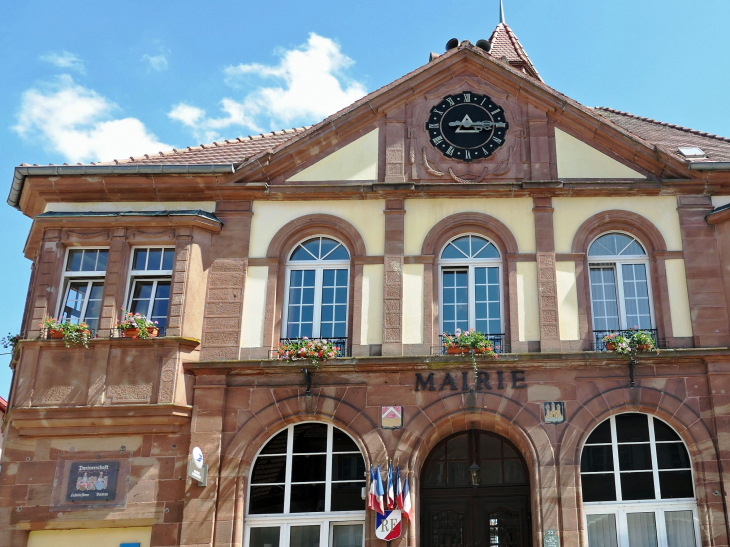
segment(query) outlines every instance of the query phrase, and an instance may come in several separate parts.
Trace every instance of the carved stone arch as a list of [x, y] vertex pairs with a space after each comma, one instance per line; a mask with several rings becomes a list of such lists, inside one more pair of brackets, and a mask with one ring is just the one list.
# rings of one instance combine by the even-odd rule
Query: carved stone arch
[[504, 301], [504, 328], [505, 340], [511, 347], [513, 352], [526, 351], [526, 343], [519, 343], [516, 260], [519, 251], [516, 239], [507, 226], [492, 216], [476, 212], [465, 212], [448, 216], [434, 225], [423, 240], [421, 255], [434, 257], [431, 262], [424, 264], [424, 322], [423, 326], [424, 342], [427, 346], [437, 346], [440, 327], [439, 311], [440, 285], [440, 270], [438, 265], [439, 253], [447, 242], [458, 235], [470, 233], [483, 236], [491, 240], [499, 250], [503, 261], [502, 297]]
[[593, 341], [593, 330], [588, 259], [588, 246], [601, 234], [612, 232], [622, 232], [630, 234], [637, 238], [646, 250], [649, 260], [652, 300], [659, 340], [666, 340], [669, 347], [691, 345], [691, 341], [675, 340], [673, 336], [665, 261], [666, 243], [661, 233], [654, 224], [644, 217], [633, 212], [622, 210], [607, 210], [596, 214], [584, 221], [574, 235], [571, 252], [581, 255], [575, 262], [581, 338], [585, 349], [591, 349]]
[[360, 233], [352, 224], [337, 216], [325, 214], [311, 214], [294, 219], [282, 227], [270, 241], [266, 256], [269, 260], [264, 329], [264, 347], [272, 348], [276, 347], [281, 329], [285, 285], [286, 263], [289, 254], [296, 244], [309, 237], [322, 236], [331, 236], [342, 242], [347, 248], [350, 254], [350, 286], [348, 308], [348, 336], [353, 346], [360, 345], [361, 329], [361, 314], [354, 311], [362, 309], [362, 290], [363, 260], [358, 260], [367, 255], [365, 243]]

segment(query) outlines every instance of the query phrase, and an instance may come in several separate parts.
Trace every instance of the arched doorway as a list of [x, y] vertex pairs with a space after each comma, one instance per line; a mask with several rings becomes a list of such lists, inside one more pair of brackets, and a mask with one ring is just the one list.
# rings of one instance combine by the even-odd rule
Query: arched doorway
[[426, 460], [421, 473], [420, 488], [421, 540], [423, 547], [525, 547], [531, 544], [530, 503], [529, 474], [524, 460], [516, 449], [508, 440], [493, 433], [473, 429], [447, 437], [433, 448]]

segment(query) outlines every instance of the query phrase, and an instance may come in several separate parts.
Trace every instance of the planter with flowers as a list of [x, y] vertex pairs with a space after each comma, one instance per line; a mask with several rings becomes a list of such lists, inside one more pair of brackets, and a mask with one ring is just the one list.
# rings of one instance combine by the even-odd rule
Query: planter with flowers
[[466, 354], [470, 353], [477, 354], [484, 354], [496, 357], [497, 355], [494, 350], [494, 344], [492, 340], [489, 340], [485, 334], [476, 332], [474, 328], [462, 333], [461, 329], [456, 329], [456, 333], [452, 335], [445, 333], [443, 335], [443, 345], [446, 349], [447, 354], [451, 355]]
[[16, 348], [18, 344], [21, 339], [21, 335], [19, 334], [13, 335], [9, 332], [7, 336], [0, 339], [0, 345], [5, 349], [11, 349], [11, 354], [14, 354]]
[[647, 331], [631, 329], [625, 334], [612, 332], [604, 336], [602, 340], [607, 351], [612, 351], [619, 354], [631, 357], [638, 352], [650, 351], [656, 349], [656, 343], [651, 333]]
[[159, 330], [156, 323], [148, 319], [143, 315], [138, 313], [127, 312], [123, 310], [124, 313], [122, 317], [117, 323], [115, 328], [122, 333], [122, 336], [126, 338], [145, 339], [157, 337]]
[[91, 332], [88, 325], [84, 322], [78, 323], [73, 323], [68, 319], [60, 320], [53, 318], [46, 318], [39, 326], [47, 331], [51, 339], [63, 339], [66, 347], [82, 345], [88, 349], [88, 342], [91, 337]]
[[333, 342], [326, 339], [310, 339], [306, 337], [300, 339], [293, 339], [278, 343], [278, 359], [290, 362], [301, 360], [310, 360], [314, 366], [318, 367], [319, 362], [327, 359], [336, 357], [340, 351], [340, 347], [335, 346]]

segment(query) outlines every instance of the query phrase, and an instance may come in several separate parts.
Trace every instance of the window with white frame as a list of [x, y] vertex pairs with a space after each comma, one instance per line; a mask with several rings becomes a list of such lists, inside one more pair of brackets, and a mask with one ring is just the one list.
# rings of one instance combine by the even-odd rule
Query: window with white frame
[[63, 297], [58, 316], [62, 319], [66, 319], [73, 323], [87, 322], [92, 333], [98, 329], [108, 256], [108, 249], [69, 249], [63, 274]]
[[291, 425], [271, 438], [260, 451], [253, 466], [249, 486], [246, 547], [363, 547], [365, 514], [364, 490], [366, 485], [364, 459], [355, 441], [343, 431], [329, 424], [312, 422]]
[[609, 233], [599, 237], [590, 245], [588, 253], [594, 331], [622, 330], [632, 328], [653, 329], [651, 294], [649, 279], [649, 260], [645, 250], [635, 237], [620, 233]]
[[699, 525], [690, 456], [682, 440], [669, 425], [655, 417], [639, 413], [627, 413], [610, 417], [595, 428], [586, 441], [582, 451], [580, 468], [584, 510], [589, 547], [694, 547], [699, 545]]
[[130, 286], [126, 309], [134, 313], [139, 313], [156, 322], [161, 334], [165, 331], [167, 321], [174, 261], [174, 248], [151, 247], [151, 248], [133, 248], [130, 275]]
[[287, 263], [286, 297], [283, 336], [287, 338], [347, 338], [349, 276], [350, 254], [342, 243], [331, 238], [321, 236], [306, 240], [296, 246]]
[[462, 235], [448, 242], [440, 255], [441, 283], [441, 331], [453, 335], [457, 330], [465, 331], [472, 328], [481, 333], [495, 335], [503, 333], [502, 324], [502, 259], [498, 249], [491, 241], [476, 235]]

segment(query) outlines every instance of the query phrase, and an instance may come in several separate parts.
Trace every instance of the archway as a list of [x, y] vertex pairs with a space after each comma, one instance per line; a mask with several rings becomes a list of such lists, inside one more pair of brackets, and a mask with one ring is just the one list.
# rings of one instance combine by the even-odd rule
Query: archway
[[448, 437], [435, 446], [428, 456], [421, 471], [420, 486], [420, 510], [421, 541], [424, 547], [523, 547], [531, 544], [530, 483], [527, 465], [517, 449], [506, 438], [486, 431], [472, 429]]

